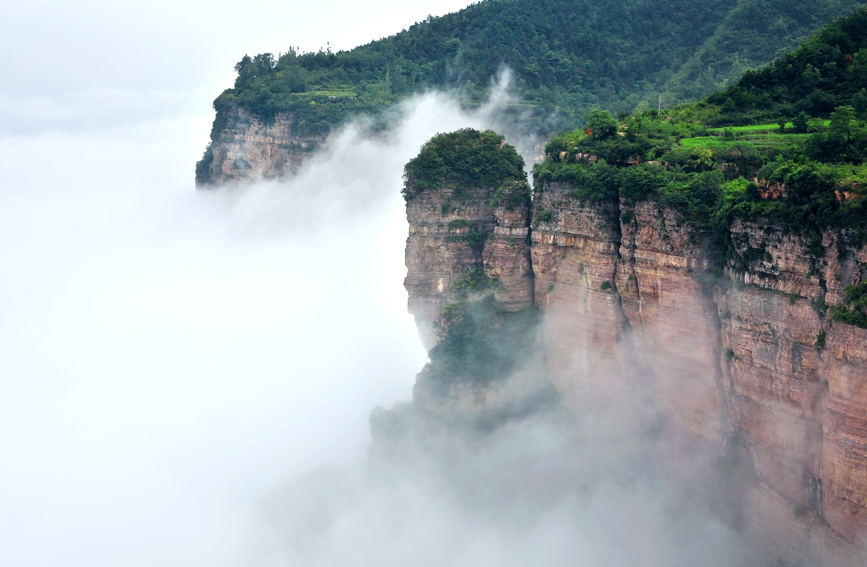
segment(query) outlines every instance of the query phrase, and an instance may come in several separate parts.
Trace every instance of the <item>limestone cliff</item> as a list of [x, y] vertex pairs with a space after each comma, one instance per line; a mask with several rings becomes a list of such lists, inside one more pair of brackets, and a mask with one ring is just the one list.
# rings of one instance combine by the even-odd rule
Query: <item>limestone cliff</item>
[[[488, 186], [457, 191], [449, 188], [422, 193], [407, 204], [409, 235], [406, 248], [406, 263], [409, 270], [404, 284], [409, 293], [409, 312], [414, 315], [423, 342], [428, 349], [436, 343], [435, 325], [444, 306], [460, 300], [461, 296], [490, 289], [507, 310], [516, 311], [530, 306], [533, 302], [529, 247], [527, 241], [530, 220], [529, 199], [518, 199], [514, 205], [509, 202], [507, 193], [499, 202], [493, 201], [497, 190]], [[526, 193], [526, 188], [521, 183], [506, 188], [507, 192]]]
[[[774, 561], [833, 566], [863, 564], [867, 533], [867, 330], [831, 319], [829, 308], [843, 301], [843, 288], [867, 280], [867, 249], [850, 231], [826, 230], [819, 241], [775, 225], [734, 221], [730, 228], [732, 252], [726, 261], [712, 237], [678, 212], [650, 200], [593, 202], [579, 199], [567, 183], [547, 183], [536, 186], [532, 224], [518, 213], [507, 219], [489, 204], [490, 192], [476, 191], [458, 208], [449, 208], [449, 191], [431, 191], [408, 205], [407, 285], [410, 307], [429, 346], [435, 343], [432, 326], [454, 283], [478, 266], [501, 276], [505, 288], [499, 295], [514, 310], [534, 302], [545, 314], [543, 343], [548, 374], [567, 401], [602, 406], [623, 395], [642, 396], [651, 401], [666, 430], [718, 453], [739, 452], [749, 474], [737, 497], [741, 530]], [[495, 237], [476, 250], [460, 239], [466, 222]], [[520, 243], [531, 233], [530, 262]]]
[[323, 142], [322, 138], [296, 135], [294, 126], [295, 118], [291, 112], [280, 113], [268, 123], [238, 107], [226, 112], [225, 123], [220, 125], [214, 124], [217, 134], [196, 166], [196, 186], [200, 188], [238, 182], [247, 182], [291, 176], [300, 168], [302, 162], [308, 154]]
[[[736, 222], [732, 227], [733, 241], [743, 256], [730, 261], [726, 271], [730, 285], [718, 287], [716, 293], [722, 325], [722, 338], [727, 360], [724, 366], [732, 408], [732, 424], [751, 454], [759, 484], [749, 502], [760, 525], [789, 527], [767, 535], [769, 547], [782, 557], [802, 556], [818, 564], [860, 564], [854, 559], [867, 541], [867, 404], [867, 330], [830, 320], [826, 306], [840, 302], [844, 286], [862, 281], [867, 267], [867, 247], [850, 242], [851, 233], [825, 231], [819, 251], [806, 239], [776, 226]], [[761, 255], [747, 253], [756, 250], [764, 251]]]

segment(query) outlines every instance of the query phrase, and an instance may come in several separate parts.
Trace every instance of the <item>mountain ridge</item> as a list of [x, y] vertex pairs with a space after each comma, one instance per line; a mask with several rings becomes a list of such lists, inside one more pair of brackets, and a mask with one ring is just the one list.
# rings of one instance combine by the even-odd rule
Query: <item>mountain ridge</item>
[[[728, 84], [748, 68], [768, 64], [779, 48], [798, 43], [831, 17], [844, 14], [863, 4], [855, 1], [812, 0], [794, 5], [774, 0], [716, 0], [700, 3], [684, 0], [608, 2], [548, 0], [485, 0], [458, 12], [420, 22], [395, 35], [343, 52], [298, 53], [292, 49], [276, 58], [269, 53], [241, 59], [234, 88], [225, 90], [214, 102], [216, 113], [209, 146], [196, 169], [197, 186], [205, 186], [254, 178], [290, 176], [313, 146], [322, 142], [329, 131], [355, 114], [375, 114], [413, 93], [432, 88], [453, 90], [465, 106], [477, 105], [488, 95], [491, 79], [505, 65], [513, 71], [519, 104], [506, 111], [521, 116], [542, 135], [576, 128], [591, 107], [604, 107], [616, 114], [622, 110], [668, 106], [679, 101], [694, 100]], [[248, 160], [245, 153], [258, 150], [242, 139], [250, 128], [261, 133], [260, 144], [273, 144], [267, 151]], [[751, 24], [757, 11], [776, 24], [767, 28]]]

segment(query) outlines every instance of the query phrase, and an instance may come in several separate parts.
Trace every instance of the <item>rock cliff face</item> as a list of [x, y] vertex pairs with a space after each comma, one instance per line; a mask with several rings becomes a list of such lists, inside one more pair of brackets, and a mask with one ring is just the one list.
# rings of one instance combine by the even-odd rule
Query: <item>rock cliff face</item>
[[[652, 202], [589, 203], [572, 198], [569, 185], [554, 183], [535, 188], [533, 229], [526, 212], [507, 217], [489, 205], [489, 194], [481, 190], [452, 210], [448, 192], [431, 192], [407, 207], [410, 226], [407, 254], [409, 304], [429, 347], [437, 340], [431, 328], [454, 283], [478, 266], [498, 275], [505, 286], [499, 295], [513, 310], [535, 303], [545, 314], [543, 342], [548, 375], [568, 402], [603, 407], [624, 395], [649, 399], [667, 431], [721, 453], [735, 449], [749, 470], [738, 497], [741, 530], [767, 553], [767, 561], [787, 564], [864, 565], [867, 553], [867, 330], [831, 320], [828, 309], [842, 300], [844, 287], [867, 280], [867, 246], [856, 243], [852, 234], [833, 230], [809, 239], [774, 225], [736, 222], [730, 228], [734, 254], [724, 263], [710, 237], [678, 213]], [[465, 221], [493, 236], [480, 250], [460, 239]], [[530, 261], [521, 243], [531, 233]]]
[[409, 293], [409, 311], [415, 319], [423, 342], [428, 349], [436, 343], [436, 327], [442, 309], [462, 296], [491, 288], [507, 310], [516, 311], [533, 305], [532, 274], [528, 242], [530, 217], [529, 202], [525, 200], [509, 206], [508, 191], [522, 192], [527, 190], [519, 184], [507, 190], [498, 204], [494, 201], [495, 188], [451, 189], [423, 192], [408, 203], [409, 235], [406, 248], [406, 263], [409, 270], [404, 284]]
[[220, 136], [212, 141], [203, 158], [196, 166], [196, 185], [200, 188], [225, 184], [286, 177], [296, 173], [307, 154], [324, 141], [320, 138], [302, 137], [295, 134], [293, 126], [294, 116], [290, 113], [279, 113], [272, 122], [267, 123], [243, 110], [237, 108], [229, 112], [225, 124], [218, 129]]
[[728, 278], [734, 285], [718, 288], [716, 295], [722, 322], [722, 338], [727, 360], [724, 367], [733, 409], [731, 422], [751, 454], [759, 483], [750, 501], [754, 518], [762, 518], [765, 526], [789, 526], [766, 536], [767, 547], [783, 558], [804, 557], [817, 564], [858, 564], [857, 555], [867, 541], [867, 408], [864, 389], [867, 384], [867, 330], [831, 321], [825, 308], [842, 300], [842, 287], [861, 281], [867, 262], [867, 248], [847, 244], [847, 234], [825, 232], [818, 255], [815, 243], [775, 227], [735, 222], [732, 228], [733, 241], [742, 255], [756, 257], [751, 263], [732, 261], [726, 269]]

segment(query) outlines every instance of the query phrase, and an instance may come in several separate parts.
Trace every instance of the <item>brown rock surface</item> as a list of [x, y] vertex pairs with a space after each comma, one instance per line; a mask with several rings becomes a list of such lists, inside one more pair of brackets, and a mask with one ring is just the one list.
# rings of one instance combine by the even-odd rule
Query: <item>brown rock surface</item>
[[[518, 216], [506, 218], [489, 205], [489, 193], [481, 189], [455, 209], [449, 209], [449, 191], [429, 194], [409, 204], [410, 233], [407, 255], [410, 308], [422, 325], [430, 325], [449, 300], [450, 285], [480, 265], [500, 278], [507, 290], [500, 294], [514, 310], [534, 302], [545, 314], [543, 342], [548, 376], [571, 404], [616, 409], [618, 398], [648, 399], [668, 431], [693, 439], [721, 455], [727, 439], [743, 451], [747, 479], [736, 494], [743, 532], [763, 551], [764, 561], [834, 566], [865, 565], [867, 555], [867, 330], [832, 321], [826, 308], [843, 300], [843, 287], [867, 280], [867, 247], [846, 231], [828, 231], [820, 235], [801, 235], [778, 226], [735, 221], [730, 229], [734, 251], [720, 280], [713, 276], [719, 253], [709, 236], [676, 212], [653, 203], [585, 203], [574, 198], [569, 184], [552, 183], [537, 188], [529, 265], [521, 243], [527, 229]], [[483, 250], [474, 250], [459, 238], [465, 221], [493, 235]]]
[[287, 177], [297, 172], [308, 153], [322, 143], [324, 139], [296, 136], [293, 130], [294, 116], [290, 113], [279, 113], [271, 123], [266, 124], [243, 109], [236, 109], [229, 113], [227, 125], [220, 129], [220, 137], [212, 142], [205, 157], [207, 167], [201, 173], [198, 165], [196, 183], [198, 187]]
[[[552, 381], [573, 404], [612, 404], [628, 387], [624, 354], [620, 341], [629, 327], [613, 287], [616, 275], [619, 237], [618, 223], [619, 209], [613, 204], [589, 207], [569, 196], [570, 186], [554, 183], [536, 190], [536, 219], [532, 239], [532, 260], [535, 277], [535, 295], [537, 304], [545, 313], [544, 340], [549, 373]], [[552, 218], [542, 221], [538, 211], [552, 211]]]
[[457, 196], [452, 189], [444, 188], [437, 191], [425, 191], [414, 197], [407, 205], [409, 232], [406, 249], [407, 275], [404, 284], [408, 293], [408, 309], [415, 319], [423, 343], [429, 349], [437, 342], [434, 323], [438, 321], [443, 307], [458, 300], [460, 282], [472, 273], [493, 279], [493, 292], [507, 310], [517, 311], [533, 304], [532, 275], [527, 238], [529, 230], [529, 211], [526, 205], [507, 210], [505, 206], [492, 204], [495, 190], [491, 188], [464, 189]]
[[[731, 230], [736, 249], [748, 257], [734, 258], [726, 272], [735, 283], [717, 297], [723, 322], [723, 341], [728, 353], [726, 370], [731, 382], [730, 402], [735, 429], [750, 453], [755, 474], [760, 479], [766, 505], [752, 504], [753, 516], [762, 517], [754, 533], [765, 548], [787, 561], [806, 560], [821, 565], [862, 565], [867, 519], [867, 391], [867, 331], [832, 321], [824, 313], [822, 300], [832, 305], [841, 300], [842, 288], [863, 278], [867, 249], [848, 245], [844, 237], [831, 231], [821, 236], [822, 254], [813, 254], [817, 240], [768, 226], [735, 222]], [[747, 248], [762, 251], [749, 255]]]
[[643, 370], [653, 381], [654, 398], [658, 409], [675, 430], [720, 445], [728, 431], [727, 407], [722, 382], [716, 307], [699, 279], [706, 277], [714, 251], [692, 223], [685, 222], [679, 213], [659, 207], [654, 201], [621, 205], [621, 228], [620, 265], [617, 271], [617, 286], [625, 313], [630, 323], [636, 359], [642, 361]]

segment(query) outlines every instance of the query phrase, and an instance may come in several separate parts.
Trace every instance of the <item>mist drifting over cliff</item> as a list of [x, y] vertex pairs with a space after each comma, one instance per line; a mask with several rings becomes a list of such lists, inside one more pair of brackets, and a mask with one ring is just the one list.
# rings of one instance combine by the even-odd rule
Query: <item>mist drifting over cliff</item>
[[369, 140], [356, 125], [345, 129], [290, 182], [194, 193], [188, 167], [194, 158], [196, 118], [184, 114], [89, 132], [39, 133], [2, 137], [1, 257], [7, 277], [0, 280], [1, 440], [4, 464], [0, 469], [0, 563], [12, 565], [477, 565], [481, 564], [616, 565], [735, 564], [732, 532], [706, 508], [710, 495], [694, 473], [660, 463], [655, 443], [611, 416], [577, 416], [555, 411], [506, 424], [487, 435], [427, 429], [406, 405], [396, 410], [396, 436], [370, 453], [369, 414], [374, 406], [388, 407], [410, 399], [413, 377], [426, 360], [405, 304], [403, 254], [406, 226], [400, 192], [402, 167], [435, 132], [491, 125], [514, 136], [521, 129], [496, 123], [499, 100], [468, 114], [445, 95], [429, 94], [404, 104], [386, 136]]

